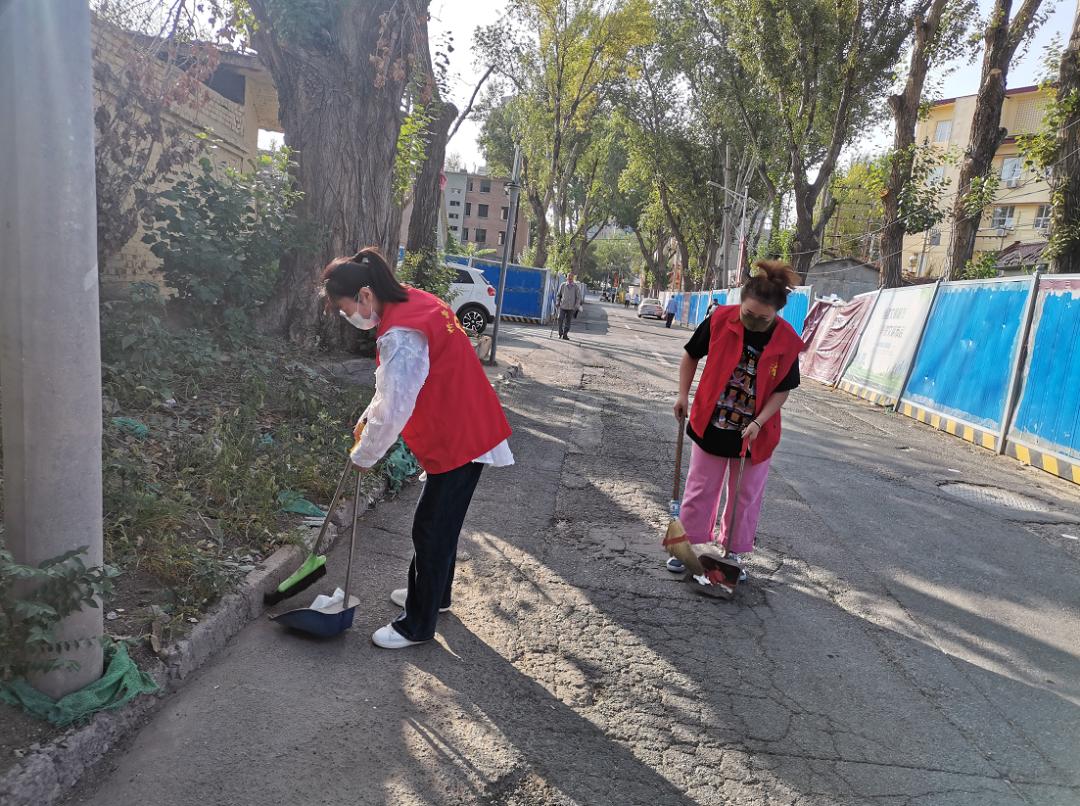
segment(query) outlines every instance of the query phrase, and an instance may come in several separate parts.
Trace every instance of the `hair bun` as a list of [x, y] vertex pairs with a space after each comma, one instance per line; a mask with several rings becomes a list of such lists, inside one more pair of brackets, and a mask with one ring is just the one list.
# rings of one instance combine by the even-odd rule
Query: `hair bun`
[[780, 260], [769, 260], [763, 259], [755, 262], [751, 271], [751, 276], [761, 276], [770, 283], [788, 290], [793, 289], [799, 285], [800, 279], [798, 275], [790, 265]]

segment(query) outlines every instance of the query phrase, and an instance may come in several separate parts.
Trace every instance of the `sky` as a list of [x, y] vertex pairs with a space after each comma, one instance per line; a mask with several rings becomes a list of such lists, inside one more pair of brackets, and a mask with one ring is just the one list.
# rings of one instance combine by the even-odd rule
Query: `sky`
[[[463, 109], [485, 67], [474, 62], [472, 54], [473, 35], [476, 28], [496, 22], [505, 11], [505, 0], [431, 0], [430, 38], [433, 43], [442, 43], [447, 35], [452, 36], [454, 49], [450, 62], [450, 100]], [[1009, 87], [1037, 84], [1043, 73], [1042, 62], [1045, 48], [1056, 33], [1063, 44], [1066, 40], [1074, 15], [1080, 7], [1080, 0], [1058, 0], [1052, 15], [1036, 36], [1025, 55], [1013, 64], [1010, 70]], [[936, 97], [954, 97], [973, 94], [977, 91], [981, 54], [972, 61], [958, 60], [949, 66], [954, 69], [942, 78], [942, 70], [929, 78], [941, 87]], [[469, 169], [483, 165], [483, 159], [476, 141], [479, 131], [478, 125], [472, 121], [465, 121], [449, 145], [448, 154], [459, 154]], [[891, 134], [887, 128], [880, 128], [869, 132], [849, 149], [849, 156], [885, 150], [890, 142]], [[992, 6], [992, 0], [979, 0], [984, 11]], [[260, 137], [260, 146], [266, 146], [271, 137]], [[1052, 1], [1044, 0], [1044, 8]]]

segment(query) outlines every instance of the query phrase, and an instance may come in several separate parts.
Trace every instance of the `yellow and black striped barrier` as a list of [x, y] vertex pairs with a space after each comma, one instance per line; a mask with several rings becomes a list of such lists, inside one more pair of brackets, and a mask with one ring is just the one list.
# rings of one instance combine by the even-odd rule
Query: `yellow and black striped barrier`
[[897, 407], [899, 412], [918, 421], [929, 425], [934, 428], [959, 437], [971, 443], [990, 450], [996, 451], [998, 446], [998, 435], [993, 433], [927, 410], [906, 402]]
[[888, 407], [896, 404], [896, 398], [881, 392], [856, 384], [846, 381], [842, 381], [838, 384], [838, 388], [856, 397], [867, 401], [873, 404]]
[[1043, 470], [1073, 483], [1080, 484], [1080, 461], [1068, 459], [1041, 451], [1008, 439], [1006, 443], [1005, 453], [1023, 463]]

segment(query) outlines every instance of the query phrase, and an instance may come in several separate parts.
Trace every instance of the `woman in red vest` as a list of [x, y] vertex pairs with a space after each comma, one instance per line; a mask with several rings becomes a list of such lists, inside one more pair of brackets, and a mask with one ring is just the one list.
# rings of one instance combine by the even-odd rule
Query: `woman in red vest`
[[360, 420], [366, 424], [351, 457], [361, 471], [371, 468], [402, 435], [427, 475], [413, 521], [414, 556], [409, 568], [407, 588], [394, 590], [389, 598], [404, 610], [394, 621], [376, 631], [371, 639], [379, 647], [398, 650], [433, 638], [438, 615], [450, 607], [458, 537], [484, 465], [507, 466], [514, 462], [507, 440], [512, 433], [498, 399], [476, 355], [473, 345], [448, 305], [430, 293], [398, 284], [386, 260], [372, 247], [351, 256], [336, 259], [327, 265], [322, 274], [327, 305], [360, 330], [376, 330], [378, 361], [375, 394]]
[[[781, 437], [780, 409], [800, 381], [798, 359], [804, 344], [791, 326], [778, 316], [792, 287], [798, 284], [798, 276], [787, 264], [776, 261], [757, 261], [742, 289], [740, 305], [717, 306], [687, 343], [680, 367], [680, 388], [674, 411], [678, 419], [686, 417], [690, 390], [700, 359], [709, 356], [695, 395], [686, 432], [694, 443], [680, 516], [690, 542], [702, 545], [713, 538], [725, 476], [728, 480], [728, 503], [719, 527], [719, 539], [728, 554], [740, 563], [753, 547], [771, 456]], [[734, 499], [739, 456], [744, 449], [748, 452], [738, 498], [737, 524], [730, 535], [730, 507]], [[685, 571], [681, 562], [671, 557], [666, 566], [675, 573]]]

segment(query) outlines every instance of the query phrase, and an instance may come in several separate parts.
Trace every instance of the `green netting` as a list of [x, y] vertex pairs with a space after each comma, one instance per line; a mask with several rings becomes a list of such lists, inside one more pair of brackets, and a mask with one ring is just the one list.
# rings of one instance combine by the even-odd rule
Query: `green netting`
[[282, 490], [276, 498], [282, 512], [299, 514], [311, 517], [324, 518], [327, 512], [305, 498], [301, 493], [291, 490]]
[[55, 700], [38, 691], [22, 679], [0, 685], [0, 700], [17, 707], [21, 706], [28, 713], [58, 726], [64, 726], [89, 717], [99, 711], [119, 708], [141, 694], [150, 694], [158, 691], [158, 686], [149, 675], [141, 671], [127, 653], [126, 645], [117, 642], [106, 649], [105, 673], [100, 679], [82, 689]]
[[407, 478], [419, 474], [421, 470], [414, 456], [400, 437], [397, 442], [384, 461], [384, 470], [388, 479], [390, 492], [396, 493], [400, 490]]

